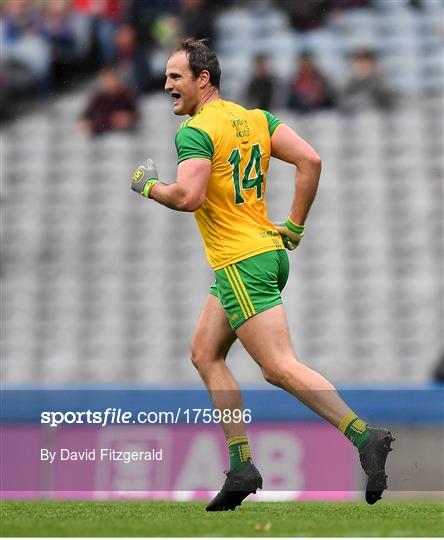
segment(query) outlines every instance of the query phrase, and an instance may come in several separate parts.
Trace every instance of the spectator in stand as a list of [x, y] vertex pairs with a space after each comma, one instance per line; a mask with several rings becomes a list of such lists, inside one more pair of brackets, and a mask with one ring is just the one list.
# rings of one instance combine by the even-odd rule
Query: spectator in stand
[[128, 2], [127, 7], [127, 12], [128, 22], [135, 31], [135, 70], [137, 74], [137, 79], [138, 89], [142, 92], [148, 92], [155, 89], [163, 90], [164, 84], [164, 76], [162, 72], [162, 77], [154, 77], [151, 67], [151, 52], [156, 46], [156, 38], [154, 28], [157, 22], [161, 16], [170, 13], [175, 13], [180, 7], [173, 1], [165, 2], [165, 0], [133, 0]]
[[178, 9], [174, 2], [165, 3], [165, 0], [130, 0], [127, 6], [128, 23], [136, 30], [136, 41], [139, 47], [140, 46], [151, 48], [155, 42], [152, 32], [152, 23], [162, 14], [169, 11], [174, 12]]
[[[323, 26], [327, 23], [329, 15], [349, 9], [368, 7], [372, 7], [374, 0], [275, 0], [275, 2], [283, 8], [287, 13], [292, 28], [299, 32], [309, 31]], [[400, 0], [386, 0], [387, 2]]]
[[394, 108], [396, 100], [396, 94], [386, 86], [379, 71], [376, 53], [369, 49], [359, 49], [352, 54], [351, 59], [351, 77], [342, 92], [340, 98], [340, 104], [342, 109], [347, 112], [355, 112], [362, 109], [374, 107], [386, 111]]
[[123, 21], [127, 4], [122, 0], [72, 0], [72, 8], [75, 20], [76, 40], [78, 48], [78, 54], [83, 58], [87, 57], [91, 51], [93, 38], [94, 26], [97, 31], [97, 36], [100, 52], [100, 62], [102, 66], [111, 65], [116, 59], [116, 51], [115, 46], [114, 33], [118, 25]]
[[195, 39], [208, 39], [207, 43], [211, 48], [214, 38], [214, 29], [215, 9], [214, 4], [208, 0], [182, 0], [181, 4], [180, 19], [181, 27], [182, 25], [181, 33], [183, 37], [192, 37]]
[[315, 64], [311, 53], [307, 52], [303, 52], [299, 58], [298, 72], [291, 83], [288, 101], [288, 107], [293, 110], [306, 113], [321, 109], [330, 108], [334, 106], [335, 102], [333, 92], [330, 84], [326, 77]]
[[74, 26], [74, 22], [70, 8], [70, 4], [68, 0], [53, 0], [50, 2], [45, 2], [42, 7], [40, 27], [42, 33], [51, 45], [53, 62], [64, 64], [73, 62], [77, 58]]
[[291, 26], [295, 31], [302, 32], [309, 31], [324, 25], [330, 9], [330, 0], [277, 0], [277, 3], [287, 12]]
[[4, 0], [2, 13], [0, 33], [2, 70], [7, 74], [10, 66], [15, 70], [19, 67], [29, 73], [31, 78], [35, 83], [40, 94], [47, 95], [51, 89], [51, 52], [49, 43], [41, 33], [39, 27], [39, 20], [37, 6], [24, 0]]
[[269, 64], [269, 60], [267, 55], [261, 54], [256, 57], [253, 75], [248, 84], [247, 91], [247, 99], [248, 103], [251, 108], [257, 108], [265, 110], [270, 110], [273, 98], [274, 82], [274, 78], [271, 72]]
[[331, 0], [330, 11], [340, 11], [355, 8], [359, 8], [372, 7], [372, 0]]
[[111, 131], [127, 131], [134, 128], [137, 121], [137, 112], [136, 99], [134, 94], [128, 86], [124, 85], [118, 73], [113, 68], [103, 68], [99, 75], [99, 89], [92, 97], [89, 103], [81, 117], [80, 124], [80, 128], [83, 133], [90, 136], [100, 134]]
[[116, 67], [124, 82], [135, 89], [139, 93], [149, 90], [151, 86], [151, 69], [149, 61], [149, 53], [139, 50], [137, 44], [137, 37], [134, 28], [128, 24], [122, 24], [117, 29], [115, 33], [115, 43], [117, 55]]

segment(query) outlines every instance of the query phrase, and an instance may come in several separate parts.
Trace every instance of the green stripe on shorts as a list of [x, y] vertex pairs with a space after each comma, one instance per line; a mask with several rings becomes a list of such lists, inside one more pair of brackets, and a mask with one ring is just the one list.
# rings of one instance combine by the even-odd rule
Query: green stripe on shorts
[[287, 282], [289, 271], [289, 263], [286, 250], [272, 250], [243, 260], [216, 271], [216, 283], [210, 288], [210, 293], [218, 297], [230, 323], [230, 327], [234, 330], [254, 315], [282, 303], [281, 292]]

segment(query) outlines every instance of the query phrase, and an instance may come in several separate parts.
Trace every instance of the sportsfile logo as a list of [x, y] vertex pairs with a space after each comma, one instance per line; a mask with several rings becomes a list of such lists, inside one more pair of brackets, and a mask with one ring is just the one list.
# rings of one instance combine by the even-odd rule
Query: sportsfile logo
[[162, 410], [140, 411], [135, 413], [118, 408], [108, 408], [104, 410], [63, 411], [41, 411], [40, 420], [41, 424], [46, 424], [53, 428], [63, 424], [96, 424], [102, 427], [112, 424], [176, 424], [180, 423], [191, 424], [203, 423], [203, 424], [235, 422], [233, 423], [250, 423], [252, 419], [251, 409], [228, 409], [186, 408], [179, 407], [173, 410]]
[[132, 182], [135, 183], [139, 182], [143, 176], [144, 172], [142, 168], [138, 168], [133, 174], [132, 178]]

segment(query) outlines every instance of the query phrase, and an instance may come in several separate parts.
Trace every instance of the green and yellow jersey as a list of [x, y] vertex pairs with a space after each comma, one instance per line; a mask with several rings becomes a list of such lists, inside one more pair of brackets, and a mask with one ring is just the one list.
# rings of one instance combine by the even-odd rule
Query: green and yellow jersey
[[206, 105], [194, 116], [182, 123], [176, 134], [176, 146], [178, 157], [178, 163], [191, 158], [201, 158], [211, 160], [211, 173], [204, 203], [194, 214], [203, 239], [208, 260], [213, 269], [217, 270], [252, 256], [272, 250], [284, 249], [283, 243], [272, 222], [268, 219], [265, 198], [266, 181], [271, 151], [271, 138], [281, 122], [269, 113], [258, 109], [248, 110], [237, 104], [219, 99]]

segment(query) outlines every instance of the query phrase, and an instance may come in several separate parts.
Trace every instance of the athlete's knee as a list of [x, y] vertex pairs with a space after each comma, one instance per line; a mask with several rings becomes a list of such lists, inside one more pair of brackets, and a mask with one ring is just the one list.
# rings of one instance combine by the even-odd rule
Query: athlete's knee
[[281, 380], [282, 380], [280, 371], [274, 368], [270, 368], [266, 367], [268, 368], [262, 368], [262, 373], [265, 380], [269, 383], [275, 386], [280, 386]]
[[191, 346], [191, 360], [194, 366], [202, 377], [205, 378], [206, 374], [213, 370], [215, 366], [219, 363], [225, 363], [225, 357], [221, 354], [217, 352], [214, 348], [206, 346], [205, 343], [193, 342]]
[[200, 372], [202, 372], [208, 369], [214, 359], [214, 355], [205, 344], [205, 343], [198, 339], [193, 339], [191, 346], [191, 359], [192, 363], [196, 369]]
[[288, 364], [278, 364], [271, 367], [262, 367], [262, 372], [264, 379], [268, 382], [273, 385], [281, 388], [285, 388], [289, 387], [290, 382], [294, 377], [294, 372], [296, 368], [295, 363], [291, 363], [294, 365]]
[[201, 350], [198, 344], [194, 339], [191, 344], [190, 352], [191, 354], [191, 361], [195, 368], [196, 368], [199, 372], [202, 365], [202, 357]]

